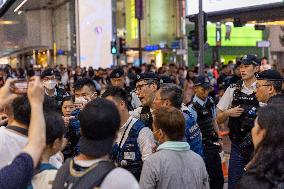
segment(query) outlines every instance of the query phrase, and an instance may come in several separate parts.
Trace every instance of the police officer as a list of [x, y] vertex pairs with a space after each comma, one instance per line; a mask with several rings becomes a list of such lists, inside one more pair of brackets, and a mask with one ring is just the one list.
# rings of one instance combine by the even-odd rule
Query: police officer
[[195, 95], [192, 102], [189, 107], [191, 113], [195, 119], [201, 131], [202, 135], [203, 150], [205, 163], [210, 180], [210, 189], [223, 189], [224, 179], [222, 170], [221, 159], [219, 153], [222, 149], [221, 140], [218, 136], [219, 129], [216, 120], [216, 108], [213, 99], [209, 95], [211, 87], [210, 82], [208, 78], [204, 76], [198, 76], [194, 81], [194, 89]]
[[97, 97], [96, 87], [94, 83], [91, 79], [85, 77], [77, 80], [74, 85], [75, 101], [74, 105], [75, 110], [71, 112], [71, 118], [67, 127], [67, 131], [65, 137], [68, 141], [67, 145], [63, 152], [65, 158], [73, 157], [77, 156], [80, 152], [80, 151], [78, 143], [80, 139], [80, 124], [79, 117], [81, 110], [86, 104], [92, 100], [96, 99]]
[[118, 68], [116, 69], [115, 69], [111, 72], [110, 77], [111, 85], [115, 87], [118, 87], [124, 89], [128, 92], [130, 100], [131, 106], [129, 107], [131, 111], [141, 106], [141, 103], [137, 95], [130, 87], [126, 87], [126, 79], [124, 71], [122, 68]]
[[115, 87], [108, 87], [102, 96], [103, 97], [113, 102], [117, 107], [119, 111], [121, 119], [121, 125], [118, 134], [117, 138], [113, 147], [112, 155], [112, 159], [120, 166], [130, 171], [136, 178], [138, 180], [140, 179], [140, 175], [142, 170], [143, 162], [148, 156], [152, 154], [152, 150], [155, 146], [153, 133], [143, 122], [135, 118], [129, 114], [128, 102], [127, 96], [127, 92], [121, 88]]
[[145, 123], [148, 127], [152, 128], [152, 122], [153, 120], [151, 110], [152, 112], [153, 107], [153, 103], [155, 96], [155, 94], [159, 88], [160, 82], [157, 74], [150, 72], [146, 72], [148, 73], [143, 73], [139, 75], [137, 75], [136, 90], [137, 95], [142, 103], [142, 107], [140, 107], [129, 113], [135, 118], [139, 119]]
[[260, 61], [255, 55], [246, 55], [240, 59], [241, 62], [240, 69], [242, 80], [238, 82], [234, 85], [229, 86], [220, 100], [217, 106], [218, 110], [217, 115], [217, 123], [224, 123], [228, 118], [229, 120], [228, 126], [230, 130], [229, 135], [232, 142], [231, 147], [231, 151], [229, 163], [229, 169], [228, 188], [233, 189], [243, 173], [245, 165], [250, 161], [253, 150], [251, 135], [251, 130], [254, 124], [254, 120], [256, 117], [256, 112], [259, 107], [259, 103], [255, 95], [256, 83], [255, 73], [259, 71]]
[[[194, 118], [187, 107], [182, 104], [183, 98], [183, 91], [178, 85], [170, 83], [165, 83], [161, 84], [160, 88], [156, 94], [153, 104], [154, 109], [157, 110], [163, 107], [173, 107], [179, 109], [183, 112], [183, 114], [185, 121], [185, 138], [188, 143], [189, 143], [190, 147], [191, 150], [203, 157], [203, 152], [201, 132], [199, 127], [194, 119]], [[163, 82], [165, 82], [164, 79]]]
[[43, 85], [44, 86], [46, 95], [47, 95], [53, 98], [57, 101], [58, 106], [58, 110], [60, 110], [61, 106], [62, 100], [64, 97], [69, 95], [65, 90], [59, 87], [59, 82], [57, 81], [61, 79], [61, 77], [60, 72], [56, 70], [51, 68], [46, 68], [41, 74], [41, 78]]
[[269, 69], [270, 70], [265, 70], [261, 72], [256, 74], [257, 81], [256, 86], [256, 96], [259, 102], [266, 103], [273, 103], [274, 100], [279, 99], [279, 100], [282, 99], [282, 103], [284, 103], [284, 96], [281, 91], [282, 89], [283, 78], [279, 72], [275, 70]]

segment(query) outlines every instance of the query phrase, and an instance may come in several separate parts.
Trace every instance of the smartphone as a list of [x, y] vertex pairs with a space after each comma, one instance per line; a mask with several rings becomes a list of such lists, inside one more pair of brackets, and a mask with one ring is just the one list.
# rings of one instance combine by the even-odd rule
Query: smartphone
[[12, 93], [19, 94], [23, 94], [27, 93], [28, 85], [28, 81], [26, 80], [17, 80], [13, 82], [12, 82], [10, 86], [10, 89]]

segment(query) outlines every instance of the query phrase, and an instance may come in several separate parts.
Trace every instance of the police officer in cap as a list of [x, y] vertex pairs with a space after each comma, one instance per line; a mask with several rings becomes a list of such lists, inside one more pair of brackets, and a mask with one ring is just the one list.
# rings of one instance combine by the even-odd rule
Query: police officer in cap
[[121, 120], [120, 128], [118, 132], [116, 140], [112, 150], [111, 159], [115, 161], [117, 165], [126, 169], [130, 171], [135, 177], [138, 181], [140, 179], [140, 175], [142, 170], [143, 162], [148, 156], [152, 154], [152, 150], [155, 146], [155, 142], [153, 134], [149, 127], [146, 127], [144, 123], [136, 118], [130, 115], [127, 100], [127, 92], [121, 88], [115, 87], [108, 87], [104, 93], [103, 93], [102, 97], [107, 99], [113, 102], [117, 107], [119, 111]]
[[231, 152], [230, 156], [229, 167], [228, 188], [233, 189], [243, 173], [246, 165], [251, 159], [251, 157], [253, 150], [253, 146], [251, 136], [251, 130], [254, 124], [254, 120], [256, 117], [256, 112], [259, 107], [259, 103], [257, 99], [255, 94], [256, 86], [256, 80], [255, 73], [259, 71], [260, 61], [255, 55], [245, 55], [241, 60], [240, 70], [242, 79], [234, 85], [229, 86], [220, 100], [217, 106], [217, 123], [224, 123], [228, 118], [229, 120], [228, 126], [230, 130], [229, 135], [232, 142], [231, 147]]
[[110, 77], [111, 84], [112, 86], [121, 88], [125, 90], [129, 93], [130, 103], [131, 103], [130, 110], [133, 110], [141, 106], [141, 103], [135, 92], [133, 92], [133, 91], [130, 87], [126, 87], [125, 82], [126, 84], [126, 78], [124, 72], [122, 68], [118, 68], [116, 69], [115, 69], [111, 72]]
[[61, 105], [63, 97], [70, 95], [63, 89], [58, 87], [59, 85], [58, 79], [59, 81], [61, 77], [59, 70], [58, 72], [57, 70], [50, 68], [46, 68], [41, 74], [41, 78], [43, 85], [44, 86], [46, 95], [53, 98], [57, 101], [58, 105], [58, 109], [60, 110]]
[[159, 79], [157, 74], [150, 72], [146, 72], [148, 73], [143, 73], [139, 75], [137, 75], [136, 89], [136, 93], [138, 96], [142, 104], [142, 107], [140, 107], [129, 113], [132, 115], [132, 116], [143, 121], [148, 127], [152, 128], [152, 120], [153, 122], [152, 113], [151, 114], [153, 107], [152, 109], [154, 99], [157, 91], [158, 91], [159, 87], [160, 84]]
[[256, 85], [256, 96], [259, 102], [270, 104], [277, 100], [277, 103], [284, 103], [284, 96], [281, 91], [282, 89], [283, 78], [279, 72], [275, 70], [269, 69], [270, 70], [265, 70], [259, 73], [256, 73], [257, 82]]
[[203, 151], [206, 168], [209, 175], [210, 181], [210, 189], [223, 189], [224, 181], [222, 169], [221, 160], [219, 153], [222, 148], [222, 139], [218, 137], [219, 129], [216, 120], [216, 107], [213, 99], [209, 95], [210, 90], [211, 86], [210, 82], [208, 78], [204, 76], [198, 76], [194, 81], [194, 89], [195, 95], [192, 103], [189, 107], [190, 113], [192, 114], [200, 129], [202, 134]]

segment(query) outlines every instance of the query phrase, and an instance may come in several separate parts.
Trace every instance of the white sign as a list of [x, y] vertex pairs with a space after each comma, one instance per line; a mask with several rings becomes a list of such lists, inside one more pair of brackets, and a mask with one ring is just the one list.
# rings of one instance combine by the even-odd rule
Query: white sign
[[271, 45], [270, 41], [258, 41], [256, 45], [258, 46], [256, 47], [270, 47]]
[[77, 0], [77, 11], [79, 31], [78, 34], [78, 44], [79, 60], [81, 67], [87, 67], [91, 66], [95, 68], [101, 67], [105, 68], [110, 67], [113, 63], [113, 55], [111, 54], [110, 43], [112, 40], [112, 7], [111, 0]]
[[[266, 5], [273, 3], [276, 3], [283, 2], [283, 0], [203, 0], [203, 10], [208, 13], [209, 12], [221, 11], [235, 9], [251, 7], [255, 6]], [[197, 14], [199, 11], [199, 0], [187, 0], [186, 11], [187, 15]]]

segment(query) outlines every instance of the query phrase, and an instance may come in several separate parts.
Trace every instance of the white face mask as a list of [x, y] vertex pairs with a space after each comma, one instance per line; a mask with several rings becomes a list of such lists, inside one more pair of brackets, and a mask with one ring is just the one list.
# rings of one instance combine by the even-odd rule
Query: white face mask
[[44, 87], [50, 90], [54, 89], [56, 87], [57, 83], [55, 80], [49, 80], [47, 81], [46, 81], [43, 83]]
[[75, 98], [75, 103], [82, 104], [87, 104], [88, 102], [88, 100], [81, 96], [82, 97], [79, 97]]

